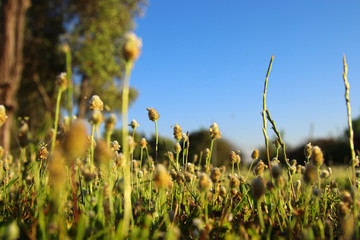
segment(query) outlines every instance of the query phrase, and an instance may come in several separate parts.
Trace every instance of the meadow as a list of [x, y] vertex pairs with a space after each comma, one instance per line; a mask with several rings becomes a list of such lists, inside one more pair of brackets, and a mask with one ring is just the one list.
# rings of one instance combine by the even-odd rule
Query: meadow
[[[58, 98], [53, 128], [46, 139], [31, 139], [25, 118], [18, 130], [19, 148], [13, 155], [0, 148], [1, 169], [0, 198], [0, 235], [2, 239], [288, 239], [360, 239], [359, 220], [360, 197], [359, 193], [360, 173], [356, 172], [359, 161], [351, 141], [352, 136], [350, 107], [348, 98], [347, 65], [344, 57], [344, 80], [347, 90], [346, 99], [348, 111], [352, 160], [348, 166], [330, 168], [325, 165], [322, 150], [308, 142], [304, 150], [305, 165], [301, 165], [287, 158], [285, 145], [266, 105], [267, 84], [273, 60], [272, 56], [265, 79], [263, 101], [263, 130], [267, 154], [266, 159], [259, 159], [259, 150], [253, 150], [251, 165], [244, 164], [237, 150], [229, 152], [228, 162], [230, 167], [212, 165], [212, 152], [214, 142], [221, 138], [221, 127], [214, 123], [209, 127], [210, 145], [196, 156], [188, 156], [191, 140], [188, 133], [184, 133], [177, 123], [173, 128], [173, 149], [169, 149], [165, 155], [157, 155], [160, 143], [156, 140], [155, 155], [149, 155], [147, 139], [143, 138], [138, 143], [133, 138], [139, 124], [136, 120], [128, 121], [128, 96], [130, 74], [134, 64], [140, 53], [141, 44], [135, 35], [129, 34], [123, 50], [126, 61], [122, 105], [122, 127], [122, 139], [113, 139], [112, 134], [117, 121], [116, 116], [108, 113], [104, 114], [104, 105], [100, 96], [94, 95], [89, 100], [89, 119], [78, 119], [74, 117], [60, 117], [61, 97], [69, 88], [69, 72], [60, 74], [57, 80]], [[160, 114], [153, 108], [147, 108], [149, 121], [153, 121], [157, 136], [157, 124], [161, 122]], [[270, 157], [268, 133], [271, 129], [277, 136], [275, 143], [276, 155]], [[6, 120], [6, 112], [3, 105], [0, 109], [1, 126]], [[135, 160], [133, 152], [140, 148], [140, 157]], [[101, 135], [99, 129], [104, 124], [105, 133]]]

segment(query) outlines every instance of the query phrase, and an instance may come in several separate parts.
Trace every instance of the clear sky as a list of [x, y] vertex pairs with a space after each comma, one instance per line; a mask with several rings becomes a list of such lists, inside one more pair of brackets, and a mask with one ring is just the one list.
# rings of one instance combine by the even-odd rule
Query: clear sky
[[[135, 118], [140, 124], [139, 131], [145, 133], [149, 137], [155, 132], [154, 124], [148, 120], [146, 108], [153, 107], [159, 112], [160, 118], [158, 122], [160, 135], [172, 137], [172, 126], [178, 123], [184, 131], [192, 132], [202, 128], [208, 128], [212, 122], [217, 122], [224, 137], [231, 141], [248, 156], [253, 149], [264, 145], [262, 130], [262, 97], [265, 76], [271, 56], [275, 57], [268, 85], [267, 106], [279, 129], [283, 131], [286, 143], [293, 146], [304, 141], [309, 137], [328, 137], [342, 135], [347, 123], [347, 118], [344, 94], [345, 90], [342, 75], [343, 69], [342, 56], [346, 55], [353, 118], [360, 116], [360, 1], [350, 0], [255, 1], [235, 0], [201, 0], [161, 1], [149, 0], [144, 17], [137, 20], [136, 34], [143, 39], [142, 53], [133, 70], [130, 84], [138, 89], [140, 94], [138, 99], [132, 106], [129, 113], [129, 120]], [[269, 128], [269, 136], [273, 135]]]

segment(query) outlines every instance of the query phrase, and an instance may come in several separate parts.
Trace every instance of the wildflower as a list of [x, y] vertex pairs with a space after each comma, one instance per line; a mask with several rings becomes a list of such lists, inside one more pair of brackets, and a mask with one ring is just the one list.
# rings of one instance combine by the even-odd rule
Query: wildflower
[[148, 108], [146, 109], [148, 112], [148, 116], [151, 121], [157, 121], [159, 119], [159, 115], [157, 111], [153, 108]]
[[89, 109], [92, 110], [96, 110], [103, 111], [103, 102], [98, 95], [93, 95], [90, 100]]
[[63, 72], [61, 73], [57, 76], [56, 84], [59, 88], [62, 91], [66, 90], [68, 82], [67, 75], [67, 73]]
[[322, 164], [324, 160], [322, 151], [321, 151], [320, 147], [316, 146], [313, 146], [312, 149], [312, 155], [311, 160], [313, 164], [317, 167], [320, 167]]
[[125, 36], [125, 43], [122, 50], [124, 57], [126, 60], [127, 61], [136, 61], [140, 54], [142, 45], [142, 40], [139, 38], [133, 33], [127, 33]]
[[6, 110], [4, 105], [0, 105], [0, 127], [4, 124], [5, 124], [6, 121], [8, 117], [6, 114]]
[[180, 141], [182, 137], [182, 131], [181, 127], [177, 124], [176, 123], [173, 131], [174, 138], [176, 141]]
[[221, 137], [221, 133], [217, 124], [217, 123], [214, 122], [214, 124], [213, 122], [209, 129], [209, 135], [212, 140], [216, 139], [220, 139]]

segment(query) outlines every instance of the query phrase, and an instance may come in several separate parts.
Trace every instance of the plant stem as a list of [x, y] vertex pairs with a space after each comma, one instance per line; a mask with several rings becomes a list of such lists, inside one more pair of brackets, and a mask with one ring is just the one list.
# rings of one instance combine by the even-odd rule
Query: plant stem
[[156, 146], [155, 151], [156, 149], [155, 156], [155, 161], [157, 161], [158, 149], [158, 131], [157, 122], [155, 119], [154, 123], [155, 122], [156, 138]]
[[[355, 154], [353, 138], [353, 132], [351, 116], [351, 111], [349, 94], [349, 90], [350, 88], [349, 83], [347, 79], [347, 65], [345, 55], [343, 57], [343, 61], [344, 69], [343, 76], [345, 87], [345, 97], [347, 108], [348, 119], [349, 131], [349, 141], [351, 152], [352, 159], [354, 162], [355, 158]], [[355, 186], [355, 166], [353, 163], [352, 168], [353, 173], [352, 175], [353, 179], [352, 180], [353, 186]]]
[[269, 65], [268, 70], [266, 76], [264, 85], [263, 102], [263, 109], [262, 113], [263, 121], [263, 132], [265, 140], [266, 151], [268, 164], [270, 175], [271, 179], [272, 177], [271, 165], [270, 161], [269, 144], [269, 139], [267, 135], [267, 129], [266, 112], [266, 100], [267, 86], [269, 75], [271, 70], [274, 57], [275, 56], [272, 56]]
[[123, 153], [125, 158], [124, 179], [124, 219], [122, 227], [122, 232], [125, 236], [129, 235], [127, 233], [129, 230], [131, 215], [132, 208], [131, 203], [131, 197], [130, 166], [130, 159], [128, 141], [128, 128], [127, 130], [128, 122], [128, 111], [129, 89], [129, 83], [131, 70], [133, 63], [130, 61], [125, 64], [125, 74], [123, 91], [122, 98], [122, 137]]
[[55, 116], [54, 129], [53, 137], [52, 139], [51, 152], [53, 152], [55, 147], [57, 134], [58, 124], [59, 118], [59, 114], [61, 99], [62, 89], [59, 89], [58, 96], [57, 95], [56, 110]]

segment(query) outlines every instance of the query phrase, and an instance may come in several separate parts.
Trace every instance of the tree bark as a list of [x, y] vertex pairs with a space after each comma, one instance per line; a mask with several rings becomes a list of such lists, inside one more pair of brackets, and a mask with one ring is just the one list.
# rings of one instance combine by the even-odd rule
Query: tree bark
[[24, 25], [25, 26], [26, 11], [30, 6], [32, 0], [1, 0], [2, 19], [0, 21], [0, 104], [4, 105], [7, 111], [8, 119], [5, 125], [0, 128], [0, 144], [4, 149], [5, 151], [9, 151], [10, 147], [10, 131], [16, 108], [16, 94], [19, 86], [23, 65], [22, 63], [23, 53]]

